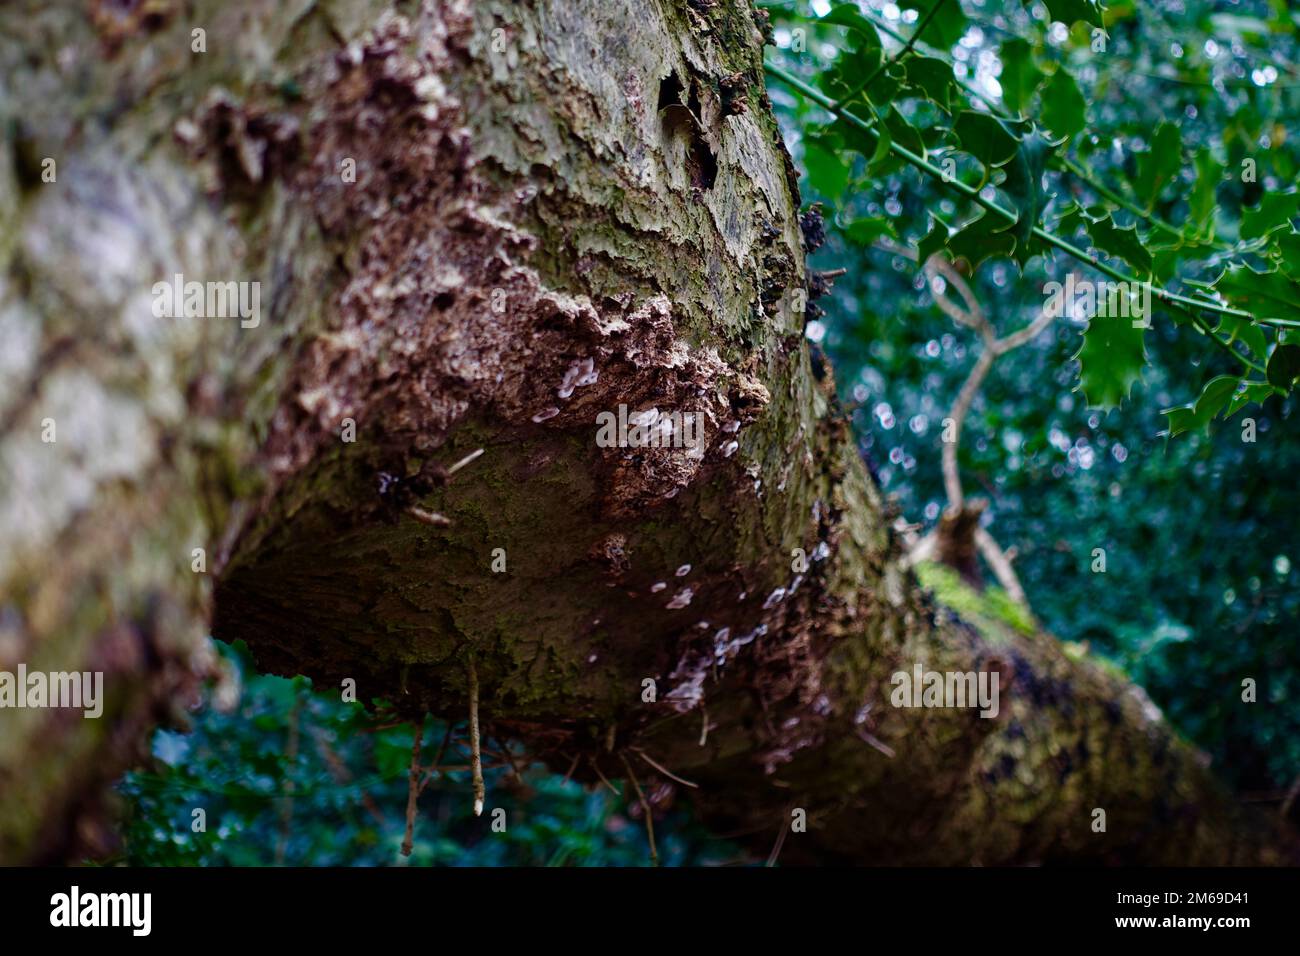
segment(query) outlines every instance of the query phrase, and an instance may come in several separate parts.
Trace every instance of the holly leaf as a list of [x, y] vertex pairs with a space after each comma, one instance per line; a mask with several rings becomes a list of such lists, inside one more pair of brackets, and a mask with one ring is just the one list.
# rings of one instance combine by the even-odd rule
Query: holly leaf
[[1093, 316], [1085, 330], [1081, 347], [1074, 357], [1081, 362], [1079, 388], [1089, 406], [1108, 409], [1120, 406], [1129, 395], [1134, 384], [1139, 381], [1146, 362], [1144, 330], [1141, 326], [1135, 327], [1132, 319], [1124, 317], [1109, 317]]
[[1215, 206], [1217, 188], [1224, 175], [1225, 167], [1215, 159], [1210, 148], [1204, 147], [1195, 154], [1194, 162], [1197, 174], [1197, 179], [1189, 200], [1189, 218], [1198, 232], [1202, 231], [1212, 218]]
[[959, 113], [953, 130], [960, 142], [961, 148], [979, 160], [988, 170], [1002, 165], [1014, 156], [1028, 124], [1012, 123], [983, 112], [968, 110]]
[[1243, 389], [1232, 397], [1223, 416], [1224, 420], [1229, 419], [1248, 403], [1262, 404], [1269, 395], [1275, 394], [1272, 386], [1266, 383], [1249, 383]]
[[1291, 279], [1300, 281], [1300, 232], [1293, 229], [1288, 233], [1278, 235], [1274, 238], [1275, 256], [1280, 270]]
[[1071, 137], [1086, 127], [1086, 102], [1075, 81], [1064, 68], [1060, 68], [1049, 79], [1042, 92], [1042, 124], [1058, 138]]
[[1018, 38], [1003, 43], [999, 50], [999, 58], [1002, 64], [1002, 72], [999, 79], [1001, 85], [1003, 102], [1014, 113], [1024, 115], [1035, 91], [1045, 78], [1033, 62], [1031, 45], [1027, 41]]
[[898, 237], [895, 228], [891, 221], [885, 217], [864, 217], [856, 219], [844, 228], [844, 232], [849, 240], [864, 247], [871, 246], [875, 241], [883, 236]]
[[1270, 319], [1300, 327], [1300, 282], [1291, 279], [1281, 271], [1273, 270], [1260, 272], [1247, 265], [1233, 264], [1226, 268], [1212, 288], [1223, 295], [1235, 306], [1254, 315], [1256, 319]]
[[905, 61], [906, 79], [907, 85], [918, 89], [929, 99], [948, 111], [952, 97], [956, 90], [956, 82], [952, 65], [935, 57], [914, 56]]
[[948, 50], [959, 41], [967, 30], [968, 22], [959, 0], [931, 0], [931, 4], [922, 15], [922, 21], [937, 4], [938, 8], [919, 37], [932, 45]]
[[917, 247], [918, 253], [918, 262], [922, 264], [928, 261], [930, 257], [946, 248], [951, 231], [946, 222], [931, 214], [931, 227], [927, 235], [920, 240]]
[[863, 41], [863, 46], [881, 48], [881, 41], [876, 27], [862, 15], [855, 3], [842, 3], [833, 7], [825, 16], [818, 18], [807, 18], [816, 22], [829, 23], [847, 27], [852, 31], [858, 34]]
[[1179, 128], [1172, 123], [1164, 122], [1158, 126], [1149, 149], [1137, 157], [1137, 178], [1134, 186], [1138, 197], [1144, 204], [1144, 209], [1150, 210], [1164, 188], [1177, 174], [1181, 166], [1182, 156], [1182, 143]]
[[1024, 139], [1010, 160], [1001, 167], [1006, 177], [999, 187], [1012, 201], [1017, 217], [1016, 222], [1003, 228], [1015, 238], [1014, 256], [1022, 268], [1034, 251], [1033, 230], [1049, 197], [1042, 185], [1043, 175], [1047, 158], [1054, 146], [1035, 129], [1032, 134]]
[[985, 213], [961, 227], [947, 242], [947, 247], [953, 259], [965, 259], [973, 271], [988, 258], [1013, 255], [1018, 249], [1017, 241], [1013, 234], [1006, 230], [1001, 221], [991, 214]]
[[1223, 316], [1215, 330], [1218, 334], [1226, 334], [1226, 343], [1231, 344], [1238, 341], [1243, 343], [1258, 357], [1263, 358], [1267, 356], [1268, 344], [1262, 327], [1250, 320], [1233, 316]]
[[1118, 257], [1143, 274], [1150, 273], [1153, 263], [1152, 256], [1142, 243], [1135, 226], [1119, 227], [1114, 223], [1112, 216], [1108, 215], [1100, 220], [1088, 220], [1087, 227], [1090, 238], [1095, 246], [1109, 254]]
[[1102, 8], [1099, 0], [1043, 0], [1053, 21], [1060, 21], [1072, 26], [1077, 21], [1082, 20], [1094, 26], [1103, 27]]
[[1289, 225], [1289, 220], [1297, 215], [1297, 210], [1300, 206], [1300, 192], [1293, 191], [1286, 193], [1269, 192], [1263, 195], [1258, 207], [1242, 209], [1240, 233], [1241, 239], [1251, 239], [1267, 235], [1271, 232]]
[[1168, 416], [1168, 427], [1162, 434], [1171, 437], [1193, 430], [1204, 430], [1218, 413], [1224, 408], [1242, 383], [1237, 377], [1230, 375], [1222, 375], [1211, 379], [1204, 387], [1200, 396], [1192, 403], [1162, 410], [1162, 414]]
[[850, 171], [843, 152], [835, 147], [835, 139], [806, 139], [804, 145], [804, 164], [808, 174], [809, 182], [814, 190], [829, 200], [838, 201], [847, 188]]
[[1300, 345], [1292, 344], [1281, 344], [1275, 347], [1269, 358], [1266, 369], [1266, 377], [1269, 383], [1278, 388], [1286, 391], [1290, 390], [1296, 378], [1300, 376]]

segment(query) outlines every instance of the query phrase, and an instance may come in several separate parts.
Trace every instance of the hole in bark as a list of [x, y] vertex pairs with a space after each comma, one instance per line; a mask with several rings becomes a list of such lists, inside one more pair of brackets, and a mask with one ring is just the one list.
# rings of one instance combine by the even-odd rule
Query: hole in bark
[[[661, 79], [657, 99], [657, 109], [670, 135], [686, 135], [688, 144], [687, 153], [687, 171], [692, 185], [703, 190], [711, 189], [715, 183], [718, 169], [716, 155], [704, 138], [701, 120], [701, 106], [697, 90], [693, 87], [687, 88], [674, 70]], [[686, 104], [682, 103], [683, 93], [687, 93]]]
[[681, 105], [681, 95], [684, 88], [675, 71], [670, 71], [670, 73], [660, 81], [659, 91], [657, 101], [657, 109], [662, 110], [671, 105]]
[[450, 308], [454, 304], [456, 299], [454, 294], [450, 292], [443, 292], [434, 297], [433, 303], [436, 308], [444, 311]]

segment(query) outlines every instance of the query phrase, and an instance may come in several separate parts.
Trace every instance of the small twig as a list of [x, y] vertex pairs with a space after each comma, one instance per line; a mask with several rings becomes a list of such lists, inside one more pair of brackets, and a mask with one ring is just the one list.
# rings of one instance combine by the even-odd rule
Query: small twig
[[449, 477], [481, 456], [484, 452], [484, 448], [479, 448], [449, 467], [446, 472], [447, 477]]
[[[348, 784], [352, 782], [353, 776], [343, 759], [330, 745], [323, 730], [316, 728], [311, 733], [319, 751], [336, 781], [341, 784]], [[386, 824], [386, 819], [372, 796], [363, 788], [359, 798], [364, 808], [381, 827]]]
[[471, 654], [468, 661], [469, 687], [469, 728], [471, 755], [472, 782], [474, 799], [474, 815], [480, 816], [484, 807], [485, 799], [485, 789], [482, 772], [478, 705], [479, 685], [473, 655]]
[[571, 763], [567, 771], [562, 780], [562, 783], [566, 784], [570, 781], [575, 770], [580, 760], [581, 754], [580, 753], [574, 755]]
[[406, 508], [406, 514], [418, 521], [436, 527], [450, 527], [452, 523], [450, 519], [440, 513], [432, 512], [418, 506], [413, 505]]
[[413, 737], [412, 750], [408, 780], [408, 797], [406, 811], [405, 835], [401, 847], [401, 855], [409, 858], [413, 849], [413, 834], [417, 810], [418, 797], [422, 788], [420, 784], [420, 765], [419, 760], [426, 718], [422, 717]]
[[447, 772], [448, 768], [440, 766], [453, 731], [453, 725], [449, 720], [443, 739], [434, 759], [427, 769], [419, 788], [421, 793], [432, 780], [435, 775]]
[[764, 866], [771, 868], [775, 866], [787, 836], [790, 830], [790, 822], [789, 817], [792, 807], [786, 807], [784, 814], [781, 827], [774, 845]]
[[1280, 815], [1283, 820], [1288, 820], [1293, 806], [1300, 795], [1300, 776], [1298, 776], [1290, 788], [1284, 800], [1280, 809]]
[[1027, 597], [1012, 566], [1013, 549], [1003, 551], [989, 532], [983, 528], [976, 528], [974, 535], [974, 543], [993, 571], [999, 583], [1014, 602], [1025, 608], [1029, 607]]
[[670, 771], [648, 756], [645, 752], [638, 748], [630, 748], [649, 765], [656, 770], [671, 779], [688, 787], [699, 789], [699, 785], [690, 781], [686, 780]]
[[622, 794], [614, 787], [601, 771], [597, 762], [594, 757], [589, 757], [589, 761], [600, 781], [616, 796], [621, 798]]
[[860, 727], [856, 729], [857, 735], [865, 742], [889, 758], [894, 758], [896, 755], [894, 750], [863, 728]]
[[699, 740], [699, 746], [704, 747], [707, 740], [709, 728], [709, 720], [707, 708], [704, 704], [701, 704], [702, 718], [702, 723], [701, 734]]
[[654, 834], [652, 810], [641, 789], [631, 765], [624, 754], [620, 753], [620, 758], [626, 769], [629, 781], [633, 788], [644, 815], [652, 865], [657, 867], [659, 863]]

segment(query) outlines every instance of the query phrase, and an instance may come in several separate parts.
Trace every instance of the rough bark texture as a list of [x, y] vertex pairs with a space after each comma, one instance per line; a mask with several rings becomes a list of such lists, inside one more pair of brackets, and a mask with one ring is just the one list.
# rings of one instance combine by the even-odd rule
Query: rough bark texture
[[[175, 719], [214, 665], [204, 635], [246, 640], [268, 671], [309, 674], [323, 688], [354, 677], [364, 698], [387, 697], [408, 713], [466, 714], [469, 657], [474, 657], [485, 721], [525, 742], [538, 758], [612, 776], [640, 751], [689, 780], [704, 819], [767, 850], [802, 808], [809, 828], [784, 839], [783, 862], [1278, 861], [1276, 837], [1244, 818], [1138, 689], [1044, 635], [958, 619], [902, 571], [883, 505], [802, 339], [805, 270], [796, 179], [769, 108], [761, 73], [762, 18], [744, 0], [587, 2], [147, 2], [7, 5], [0, 13], [5, 139], [0, 150], [0, 538], [0, 668], [105, 669], [112, 699], [102, 721], [36, 711], [0, 712], [0, 860], [57, 859], [102, 845], [102, 785], [136, 758], [154, 721]], [[928, 670], [995, 670], [1002, 679], [1002, 713], [891, 707], [889, 675], [921, 661]], [[153, 318], [150, 287], [180, 271], [187, 279], [260, 281], [263, 320]], [[620, 406], [701, 415], [701, 449], [599, 447], [595, 416]], [[411, 508], [447, 516], [449, 528], [415, 519]], [[57, 182], [41, 182], [42, 158], [57, 159]], [[194, 547], [207, 551], [207, 574], [190, 571]], [[446, 468], [481, 447], [484, 454], [448, 478]], [[56, 419], [58, 441], [41, 442], [43, 419]], [[206, 29], [206, 53], [191, 52], [193, 28]], [[1106, 833], [1092, 832], [1094, 807], [1107, 811]]]

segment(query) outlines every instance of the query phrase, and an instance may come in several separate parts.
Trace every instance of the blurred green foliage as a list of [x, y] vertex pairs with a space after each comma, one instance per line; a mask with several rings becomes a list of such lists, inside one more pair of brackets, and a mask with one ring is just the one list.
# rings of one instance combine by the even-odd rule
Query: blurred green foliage
[[[1276, 796], [1300, 774], [1300, 539], [1293, 479], [1300, 471], [1300, 430], [1294, 394], [1248, 405], [1228, 421], [1206, 422], [1170, 439], [1164, 409], [1196, 399], [1202, 385], [1242, 369], [1177, 314], [1159, 307], [1145, 339], [1147, 363], [1127, 402], [1109, 411], [1089, 406], [1079, 388], [1078, 354], [1086, 321], [1060, 317], [1032, 342], [998, 358], [965, 423], [958, 455], [965, 493], [989, 498], [986, 524], [1003, 548], [1017, 548], [1016, 570], [1035, 612], [1050, 632], [1106, 655], [1144, 686], [1179, 730], [1210, 753], [1220, 774], [1243, 789]], [[1264, 198], [1293, 195], [1300, 154], [1299, 12], [1282, 2], [1166, 2], [1112, 4], [1106, 12], [1107, 50], [1093, 54], [1083, 23], [1068, 31], [1017, 2], [962, 5], [974, 24], [952, 52], [962, 78], [1018, 103], [1048, 70], [1067, 63], [1084, 93], [1087, 128], [1072, 145], [1104, 183], [1170, 177], [1170, 186], [1152, 190], [1154, 215], [1178, 227], [1210, 220], [1219, 235], [1234, 235]], [[882, 174], [859, 159], [842, 175], [801, 165], [804, 131], [828, 116], [773, 80], [771, 95], [797, 161], [805, 200], [823, 203], [830, 241], [812, 260], [814, 268], [847, 268], [807, 335], [828, 354], [864, 456], [907, 520], [933, 528], [946, 501], [940, 467], [942, 424], [982, 346], [978, 335], [942, 314], [916, 263], [879, 245], [881, 234], [915, 247], [924, 238], [930, 213], [951, 217], [959, 206], [940, 184], [901, 164]], [[1094, 279], [1085, 265], [1051, 253], [1032, 257], [1022, 269], [1007, 255], [992, 255], [967, 278], [1000, 336], [1029, 324], [1044, 306], [1044, 284], [1071, 269]], [[793, 29], [808, 25], [809, 4], [771, 4], [781, 63], [814, 76], [853, 42], [841, 27], [817, 26], [802, 55], [790, 50]], [[1204, 149], [1231, 171], [1251, 157], [1259, 164], [1254, 183], [1227, 176], [1208, 197], [1197, 195]], [[1158, 172], [1150, 169], [1143, 143], [1171, 119], [1187, 152]], [[1052, 189], [1043, 219], [1099, 198], [1073, 177], [1045, 177]], [[897, 107], [922, 126], [935, 104], [908, 100]], [[902, 34], [910, 28], [869, 3], [869, 14]], [[1240, 700], [1245, 677], [1259, 685], [1256, 705]], [[1094, 548], [1106, 549], [1106, 574], [1091, 572]], [[1158, 231], [1120, 210], [1122, 228], [1137, 224], [1148, 237]], [[1244, 419], [1254, 419], [1257, 441], [1243, 441]]]
[[[197, 713], [191, 733], [156, 732], [150, 767], [128, 774], [119, 786], [129, 809], [123, 825], [124, 850], [117, 863], [159, 866], [219, 865], [644, 866], [651, 859], [643, 819], [633, 819], [624, 801], [603, 788], [591, 790], [513, 755], [520, 773], [487, 752], [501, 753], [501, 742], [485, 737], [483, 746], [487, 800], [483, 817], [473, 817], [470, 773], [458, 770], [434, 776], [419, 798], [411, 856], [401, 856], [414, 728], [339, 699], [341, 694], [312, 692], [310, 681], [256, 674], [243, 647], [217, 646], [242, 685], [238, 706], [228, 714], [210, 706]], [[656, 819], [656, 845], [662, 865], [717, 865], [748, 861], [734, 847], [703, 832], [682, 809], [674, 808]], [[467, 766], [466, 727], [455, 726], [440, 765]], [[431, 766], [447, 731], [446, 724], [430, 721], [424, 731], [421, 764]], [[492, 832], [492, 812], [505, 810], [505, 832]], [[204, 811], [205, 832], [194, 832], [195, 810]]]

